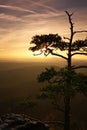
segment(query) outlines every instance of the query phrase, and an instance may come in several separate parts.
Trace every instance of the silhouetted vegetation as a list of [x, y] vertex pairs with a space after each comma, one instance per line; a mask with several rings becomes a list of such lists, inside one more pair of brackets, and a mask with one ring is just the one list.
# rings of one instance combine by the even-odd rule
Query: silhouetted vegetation
[[[78, 40], [73, 42], [73, 38], [75, 34], [87, 32], [87, 30], [76, 31], [75, 32], [73, 28], [72, 15], [74, 15], [66, 11], [66, 15], [67, 14], [70, 26], [70, 37], [64, 37], [64, 39], [63, 39], [57, 34], [53, 34], [37, 35], [32, 38], [31, 44], [33, 44], [35, 45], [29, 48], [29, 49], [34, 52], [39, 51], [38, 52], [37, 54], [34, 53], [34, 55], [37, 55], [44, 54], [45, 56], [52, 55], [57, 56], [63, 59], [67, 62], [67, 66], [66, 67], [61, 69], [58, 72], [56, 69], [52, 68], [48, 69], [47, 67], [45, 71], [43, 71], [38, 77], [38, 81], [41, 82], [47, 81], [50, 84], [44, 88], [42, 88], [42, 92], [41, 97], [45, 98], [43, 97], [49, 98], [51, 99], [53, 104], [57, 107], [57, 109], [64, 113], [64, 130], [70, 130], [71, 128], [70, 123], [71, 125], [71, 116], [70, 118], [71, 112], [71, 101], [73, 96], [79, 93], [83, 93], [86, 97], [87, 95], [87, 76], [85, 75], [80, 74], [76, 73], [76, 70], [80, 68], [87, 68], [87, 66], [86, 65], [82, 66], [77, 66], [72, 64], [72, 58], [77, 55], [82, 55], [87, 56], [87, 39], [83, 40]], [[61, 105], [59, 103], [59, 99], [63, 99], [64, 106], [62, 108]], [[66, 55], [61, 55], [63, 54], [59, 53], [59, 49], [62, 53], [62, 51], [66, 51]], [[65, 41], [66, 39], [67, 41], [67, 42]]]

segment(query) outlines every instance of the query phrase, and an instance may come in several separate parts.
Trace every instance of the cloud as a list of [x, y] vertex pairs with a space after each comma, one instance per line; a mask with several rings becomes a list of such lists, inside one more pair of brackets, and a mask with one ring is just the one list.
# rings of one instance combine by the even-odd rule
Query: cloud
[[18, 11], [22, 11], [32, 13], [36, 13], [34, 11], [27, 9], [25, 9], [20, 7], [8, 5], [0, 5], [0, 8], [3, 8], [12, 10], [16, 11], [14, 10]]
[[46, 5], [45, 1], [43, 4], [40, 0], [40, 2], [36, 2], [32, 1], [34, 7], [38, 7], [42, 9], [42, 10], [45, 9], [43, 10], [53, 12], [57, 13], [59, 11], [54, 8], [50, 6]]
[[[74, 27], [76, 30], [85, 29], [87, 28], [87, 19], [86, 14], [87, 8], [84, 6], [86, 6], [86, 2], [85, 0], [66, 0], [68, 1], [62, 0], [13, 0], [15, 1], [9, 0], [0, 0], [0, 26], [1, 24], [0, 31], [0, 47], [3, 52], [3, 54], [6, 52], [8, 52], [10, 56], [14, 50], [16, 54], [20, 53], [21, 51], [25, 53], [27, 51], [29, 43], [29, 40], [30, 42], [32, 36], [38, 34], [57, 33], [62, 36], [69, 36], [69, 31], [70, 33], [68, 19], [64, 11], [67, 10], [70, 12], [74, 12], [74, 14], [72, 18], [74, 23], [75, 23]], [[82, 2], [82, 6], [81, 5]], [[24, 51], [25, 48], [25, 52]]]
[[[35, 24], [36, 26], [41, 25], [47, 23], [48, 21], [54, 19], [52, 18], [56, 19], [55, 18], [63, 15], [63, 12], [61, 12], [49, 6], [45, 5], [46, 3], [43, 4], [43, 3], [40, 2], [42, 1], [38, 2], [31, 1], [28, 8], [30, 9], [27, 9], [28, 4], [26, 7], [26, 8], [16, 6], [16, 3], [13, 7], [13, 5], [0, 5], [0, 8], [4, 10], [1, 10], [0, 13], [1, 11], [0, 18], [0, 22], [2, 25], [1, 29], [2, 28], [13, 28], [17, 29], [18, 28], [19, 30], [20, 26], [22, 29], [23, 25], [25, 28], [27, 25], [28, 24], [31, 29]], [[11, 4], [9, 1], [8, 4]], [[23, 1], [22, 2], [23, 4]]]
[[46, 2], [47, 5], [59, 10], [64, 10], [72, 8], [86, 8], [87, 6], [87, 0], [66, 0], [68, 1], [62, 0], [48, 0], [47, 4]]
[[[79, 8], [78, 7], [82, 8], [83, 7], [87, 7], [87, 0], [66, 0], [68, 1], [62, 0], [14, 0], [16, 1], [8, 0], [0, 0], [0, 4], [5, 5], [15, 6], [27, 9], [34, 7], [35, 7], [35, 4], [40, 7], [40, 6], [44, 6], [43, 5], [47, 7], [48, 5], [48, 8], [52, 8], [58, 10], [64, 10], [70, 8], [77, 8], [75, 7]], [[38, 9], [39, 11], [39, 8]]]
[[12, 21], [17, 21], [21, 20], [21, 19], [15, 16], [4, 14], [6, 13], [1, 13], [0, 16], [0, 20], [3, 19], [3, 20]]
[[[44, 25], [48, 24], [48, 21], [50, 26], [50, 22], [53, 22], [54, 20], [54, 24], [60, 22], [61, 20], [65, 21], [63, 23], [66, 21], [64, 15], [66, 14], [63, 12], [65, 11], [60, 10], [59, 6], [64, 10], [63, 7], [63, 6], [65, 7], [69, 6], [70, 3], [67, 1], [68, 2], [64, 2], [64, 0], [45, 0], [47, 1], [39, 0], [34, 0], [30, 1], [28, 0], [24, 0], [20, 1], [20, 2], [16, 0], [12, 2], [11, 0], [8, 0], [8, 2], [5, 0], [4, 1], [4, 2], [1, 0], [0, 3], [3, 2], [3, 3], [0, 7], [2, 9], [3, 8], [3, 10], [1, 10], [1, 11], [0, 18], [0, 23], [2, 24], [2, 28], [5, 27], [10, 28], [8, 27], [17, 29], [29, 26], [29, 27], [32, 31], [35, 27], [36, 28], [40, 27], [40, 25]], [[37, 27], [34, 26], [39, 26]], [[79, 0], [75, 0], [77, 1]]]

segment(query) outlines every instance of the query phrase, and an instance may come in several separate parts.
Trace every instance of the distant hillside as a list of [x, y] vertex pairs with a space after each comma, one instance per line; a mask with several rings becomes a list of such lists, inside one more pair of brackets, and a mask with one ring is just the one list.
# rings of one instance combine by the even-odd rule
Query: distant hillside
[[[61, 61], [60, 64], [55, 63], [51, 62], [43, 63], [45, 62], [23, 62], [25, 63], [18, 62], [20, 63], [16, 62], [0, 62], [0, 96], [4, 98], [5, 98], [6, 95], [7, 98], [10, 92], [10, 95], [15, 95], [15, 93], [17, 98], [17, 96], [19, 97], [30, 93], [31, 94], [33, 95], [34, 94], [39, 90], [39, 87], [43, 84], [39, 84], [36, 79], [38, 74], [43, 70], [44, 70], [44, 68], [52, 66], [56, 66], [60, 67]], [[79, 61], [75, 61], [74, 64], [83, 64], [83, 62]], [[84, 73], [86, 73], [87, 71], [87, 69], [81, 69], [80, 71]], [[87, 62], [85, 61], [84, 62], [85, 65]], [[62, 66], [64, 65], [63, 63]], [[0, 99], [1, 101], [1, 97]], [[5, 93], [5, 96], [4, 95]]]

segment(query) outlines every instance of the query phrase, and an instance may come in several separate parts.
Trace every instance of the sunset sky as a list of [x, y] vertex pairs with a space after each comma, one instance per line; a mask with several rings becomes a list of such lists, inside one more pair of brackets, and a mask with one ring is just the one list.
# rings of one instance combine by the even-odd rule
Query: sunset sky
[[[0, 0], [0, 60], [11, 59], [9, 60], [21, 59], [34, 60], [35, 58], [32, 53], [28, 51], [30, 41], [33, 35], [38, 34], [58, 33], [59, 35], [68, 37], [70, 33], [68, 20], [67, 16], [64, 11], [66, 10], [72, 13], [73, 12], [74, 13], [72, 18], [73, 18], [74, 25], [74, 29], [77, 31], [78, 30], [87, 30], [87, 0], [41, 0]], [[87, 33], [83, 33], [83, 34], [76, 35], [75, 39], [84, 39], [86, 36], [87, 38]]]

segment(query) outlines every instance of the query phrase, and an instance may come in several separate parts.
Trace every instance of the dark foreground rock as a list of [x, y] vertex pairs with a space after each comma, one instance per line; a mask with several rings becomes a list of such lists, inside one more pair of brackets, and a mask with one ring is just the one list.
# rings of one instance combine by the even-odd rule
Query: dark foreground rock
[[0, 130], [48, 130], [49, 129], [47, 124], [45, 124], [42, 122], [38, 120], [36, 120], [26, 115], [22, 114], [23, 115], [19, 114], [15, 114], [13, 113], [11, 114], [6, 114], [1, 116], [0, 119]]

